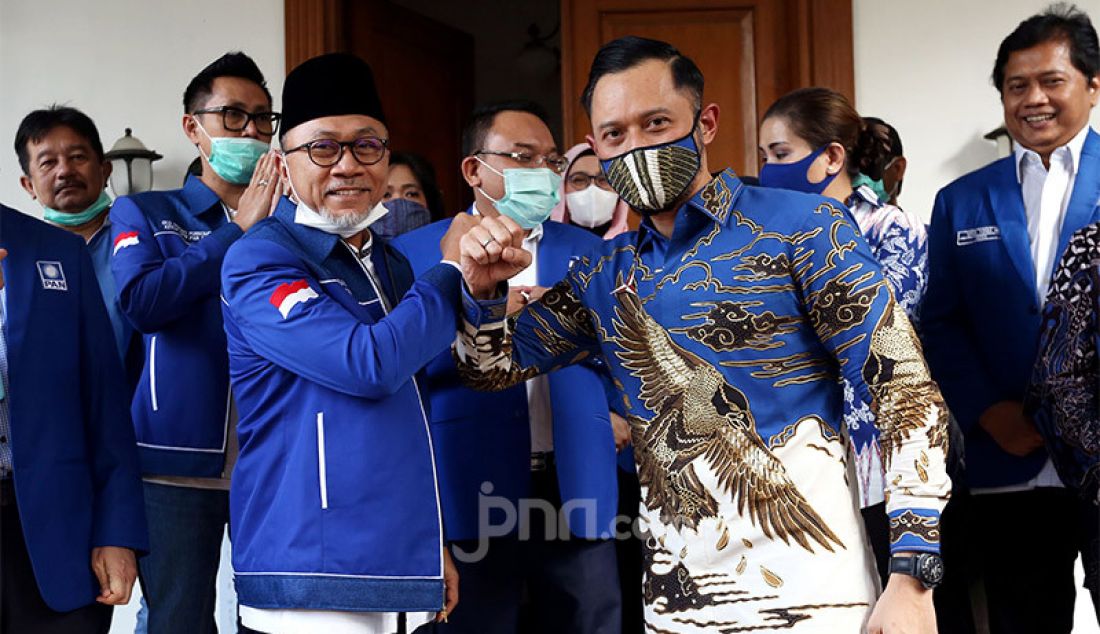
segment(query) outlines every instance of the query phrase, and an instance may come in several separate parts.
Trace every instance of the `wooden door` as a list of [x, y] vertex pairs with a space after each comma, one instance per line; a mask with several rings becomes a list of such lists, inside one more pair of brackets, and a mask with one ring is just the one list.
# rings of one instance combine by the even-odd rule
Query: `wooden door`
[[566, 141], [581, 142], [591, 125], [579, 102], [592, 60], [601, 45], [623, 35], [634, 35], [668, 41], [696, 62], [705, 77], [704, 101], [720, 104], [719, 136], [708, 149], [709, 165], [716, 170], [729, 165], [741, 174], [755, 175], [758, 171], [757, 134], [759, 118], [774, 100], [797, 86], [826, 85], [854, 98], [850, 0], [562, 0], [562, 50], [563, 117]]
[[435, 168], [448, 214], [462, 210], [469, 203], [469, 191], [460, 175], [462, 127], [473, 106], [474, 85], [473, 40], [470, 35], [384, 0], [286, 0], [287, 69], [291, 69], [305, 59], [326, 52], [351, 52], [365, 59], [372, 67], [386, 116], [392, 150], [416, 153], [428, 159]]

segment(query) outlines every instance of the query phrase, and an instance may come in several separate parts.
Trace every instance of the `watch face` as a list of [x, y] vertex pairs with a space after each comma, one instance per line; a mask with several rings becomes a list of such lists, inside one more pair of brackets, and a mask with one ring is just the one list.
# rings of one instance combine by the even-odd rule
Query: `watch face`
[[932, 554], [925, 554], [920, 557], [918, 575], [919, 579], [924, 583], [930, 587], [937, 585], [942, 581], [944, 574], [944, 568], [942, 559], [940, 556]]

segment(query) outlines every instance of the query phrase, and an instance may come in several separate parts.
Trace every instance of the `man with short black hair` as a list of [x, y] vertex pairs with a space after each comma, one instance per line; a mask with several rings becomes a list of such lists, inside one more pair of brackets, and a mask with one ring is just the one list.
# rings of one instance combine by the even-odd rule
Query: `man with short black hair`
[[118, 301], [115, 282], [110, 269], [111, 239], [108, 216], [112, 200], [105, 190], [113, 166], [105, 157], [98, 131], [93, 121], [81, 111], [71, 107], [53, 105], [47, 108], [31, 112], [22, 120], [16, 134], [14, 146], [23, 173], [19, 182], [30, 196], [43, 207], [45, 220], [82, 237], [89, 249], [102, 297], [107, 308], [120, 357], [124, 362], [133, 336], [133, 328], [122, 314]]
[[[945, 474], [946, 412], [905, 314], [897, 305], [875, 258], [844, 210], [821, 196], [744, 186], [730, 169], [710, 177], [706, 147], [717, 135], [718, 105], [703, 102], [703, 77], [693, 62], [667, 43], [626, 36], [606, 44], [594, 59], [583, 101], [593, 123], [589, 140], [611, 185], [643, 218], [639, 231], [621, 234], [579, 261], [561, 281], [516, 316], [505, 317], [502, 281], [527, 267], [522, 228], [509, 218], [485, 218], [462, 239], [462, 264], [469, 295], [456, 349], [459, 373], [477, 389], [500, 389], [602, 353], [628, 414], [643, 495], [641, 514], [647, 571], [644, 589], [647, 628], [657, 631], [690, 634], [783, 627], [792, 632], [928, 632], [935, 627], [930, 590], [943, 575], [937, 557], [939, 513], [951, 488]], [[871, 406], [879, 430], [887, 473], [894, 573], [876, 606], [876, 580], [847, 474], [841, 373]]]
[[[433, 439], [438, 449], [445, 529], [463, 579], [464, 609], [441, 630], [458, 634], [506, 634], [522, 631], [614, 634], [620, 631], [621, 605], [613, 534], [617, 503], [616, 452], [605, 394], [603, 364], [579, 365], [530, 380], [499, 393], [478, 392], [460, 383], [452, 354], [447, 349], [426, 368], [431, 405]], [[565, 275], [574, 262], [599, 245], [600, 238], [582, 229], [547, 220], [558, 199], [564, 162], [540, 106], [527, 101], [509, 101], [484, 105], [475, 110], [464, 131], [461, 171], [475, 198], [465, 217], [511, 217], [525, 229], [524, 245], [533, 255], [532, 265], [510, 281], [516, 306]], [[435, 245], [454, 222], [444, 220], [399, 237], [394, 243], [409, 259], [416, 273], [429, 270], [444, 257]], [[520, 603], [526, 594], [530, 623], [521, 618]], [[515, 522], [501, 522], [496, 513], [509, 510]]]
[[[1076, 530], [1079, 507], [1073, 494], [1065, 490], [1032, 419], [1023, 407], [1024, 393], [1035, 362], [1043, 309], [1054, 269], [1074, 231], [1100, 219], [1100, 138], [1089, 126], [1090, 112], [1100, 97], [1100, 45], [1089, 17], [1072, 6], [1057, 5], [1020, 23], [1000, 44], [991, 78], [1002, 100], [1005, 126], [1015, 143], [1013, 154], [957, 179], [937, 193], [929, 237], [929, 285], [923, 308], [922, 328], [931, 370], [966, 437], [966, 478], [972, 493], [966, 513], [973, 517], [966, 548], [971, 567], [983, 582], [991, 632], [1069, 632], [1073, 622], [1074, 598], [1073, 566], [1079, 547]], [[944, 620], [941, 631], [954, 632], [953, 624]]]
[[230, 390], [225, 336], [221, 313], [219, 274], [226, 251], [257, 221], [268, 215], [281, 189], [276, 160], [269, 147], [279, 120], [262, 74], [250, 57], [238, 52], [221, 56], [192, 79], [184, 94], [183, 130], [202, 158], [202, 175], [188, 177], [181, 190], [147, 192], [118, 198], [112, 208], [112, 264], [123, 312], [143, 337], [145, 360], [131, 408], [141, 457], [152, 554], [141, 561], [141, 583], [149, 608], [148, 630], [155, 634], [202, 634], [215, 632], [215, 584], [223, 535], [228, 519], [228, 487], [237, 450], [236, 411]]

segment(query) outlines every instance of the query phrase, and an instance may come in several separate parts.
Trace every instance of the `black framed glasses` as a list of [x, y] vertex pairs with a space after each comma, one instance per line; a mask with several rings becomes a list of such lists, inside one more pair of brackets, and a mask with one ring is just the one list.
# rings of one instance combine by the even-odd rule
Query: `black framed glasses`
[[262, 112], [250, 113], [244, 110], [230, 106], [219, 107], [196, 110], [193, 114], [221, 114], [223, 127], [229, 131], [244, 131], [250, 122], [254, 122], [257, 132], [266, 135], [273, 135], [277, 129], [281, 114], [273, 112]]
[[510, 158], [524, 168], [536, 168], [545, 166], [561, 175], [569, 162], [563, 157], [554, 155], [553, 156], [537, 155], [526, 152], [512, 152], [481, 150], [473, 152], [474, 155], [487, 155], [502, 156]]
[[603, 173], [592, 175], [587, 173], [575, 171], [569, 175], [567, 180], [570, 186], [577, 190], [587, 189], [590, 185], [594, 183], [600, 188], [610, 190], [611, 187], [607, 178]]
[[305, 149], [312, 163], [320, 167], [330, 167], [339, 163], [342, 159], [345, 148], [350, 149], [355, 160], [366, 167], [377, 163], [384, 157], [388, 144], [388, 139], [383, 139], [376, 137], [361, 137], [349, 142], [340, 142], [329, 139], [319, 139], [305, 143], [286, 151], [285, 155]]

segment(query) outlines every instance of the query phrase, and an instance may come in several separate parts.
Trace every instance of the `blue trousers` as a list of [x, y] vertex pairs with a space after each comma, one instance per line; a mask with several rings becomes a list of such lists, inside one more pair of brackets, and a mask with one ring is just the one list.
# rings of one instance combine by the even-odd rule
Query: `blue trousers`
[[149, 531], [150, 553], [139, 561], [139, 578], [148, 609], [147, 631], [151, 634], [216, 634], [216, 582], [223, 533], [228, 522], [228, 492], [157, 484], [144, 482], [144, 492]]

